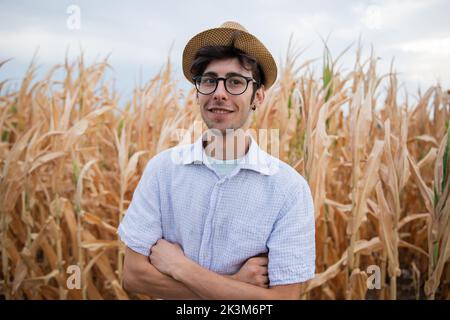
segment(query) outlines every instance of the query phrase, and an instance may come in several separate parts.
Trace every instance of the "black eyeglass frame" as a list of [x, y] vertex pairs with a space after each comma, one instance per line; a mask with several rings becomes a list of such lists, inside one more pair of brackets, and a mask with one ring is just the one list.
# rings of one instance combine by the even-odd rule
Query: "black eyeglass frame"
[[[257, 89], [258, 88], [260, 87], [260, 83], [251, 77], [247, 77], [242, 75], [231, 75], [227, 77], [220, 77], [208, 76], [216, 80], [215, 84], [215, 88], [209, 93], [204, 93], [199, 90], [197, 81], [201, 79], [203, 77], [207, 77], [204, 75], [199, 75], [192, 78], [194, 82], [197, 92], [204, 95], [209, 95], [214, 93], [217, 89], [219, 82], [219, 81], [223, 80], [225, 89], [228, 93], [235, 96], [240, 95], [241, 95], [246, 92], [249, 82], [252, 82], [257, 85]], [[246, 80], [246, 86], [244, 90], [241, 93], [237, 94], [231, 93], [228, 89], [226, 84], [226, 80], [233, 77], [240, 77]]]

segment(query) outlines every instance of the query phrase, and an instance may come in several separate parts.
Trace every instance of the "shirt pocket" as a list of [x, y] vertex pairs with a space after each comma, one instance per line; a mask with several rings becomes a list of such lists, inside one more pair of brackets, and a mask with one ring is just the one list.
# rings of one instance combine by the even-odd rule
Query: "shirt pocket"
[[234, 221], [230, 233], [235, 240], [232, 245], [243, 254], [249, 257], [251, 257], [262, 253], [267, 252], [267, 248], [266, 244], [270, 233], [270, 227], [263, 224], [256, 219], [252, 221]]

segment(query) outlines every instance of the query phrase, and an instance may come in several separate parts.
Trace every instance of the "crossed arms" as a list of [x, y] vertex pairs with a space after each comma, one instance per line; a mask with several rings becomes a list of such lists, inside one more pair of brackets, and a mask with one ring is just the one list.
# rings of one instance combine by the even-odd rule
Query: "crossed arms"
[[204, 268], [184, 255], [183, 251], [177, 244], [173, 244], [161, 238], [152, 248], [149, 257], [135, 252], [127, 247], [125, 253], [123, 280], [123, 288], [130, 292], [140, 293], [159, 298], [168, 299], [246, 299], [250, 300], [261, 299], [298, 299], [302, 288], [302, 283], [273, 286], [268, 287], [267, 266], [268, 261], [267, 257], [254, 257], [248, 260], [235, 275], [221, 275]]

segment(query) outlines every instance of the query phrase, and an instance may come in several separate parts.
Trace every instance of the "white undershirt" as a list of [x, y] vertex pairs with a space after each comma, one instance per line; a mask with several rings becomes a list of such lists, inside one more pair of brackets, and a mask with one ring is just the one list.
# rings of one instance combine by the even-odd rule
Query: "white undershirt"
[[238, 166], [239, 162], [243, 157], [242, 157], [238, 159], [233, 159], [223, 160], [214, 158], [209, 156], [204, 152], [209, 164], [211, 165], [217, 174], [221, 177], [228, 175], [231, 172]]

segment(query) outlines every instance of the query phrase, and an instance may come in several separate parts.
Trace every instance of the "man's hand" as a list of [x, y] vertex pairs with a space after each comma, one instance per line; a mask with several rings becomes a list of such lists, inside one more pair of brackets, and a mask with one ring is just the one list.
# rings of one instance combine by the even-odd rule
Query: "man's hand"
[[163, 239], [159, 239], [156, 243], [151, 249], [150, 252], [149, 259], [152, 265], [162, 273], [167, 275], [172, 276], [173, 272], [176, 268], [180, 268], [184, 262], [188, 259], [184, 254], [181, 247], [177, 244], [171, 243]]
[[254, 285], [265, 288], [268, 288], [269, 283], [268, 274], [268, 266], [267, 268], [268, 260], [266, 253], [265, 255], [258, 256], [248, 259], [244, 264], [239, 271], [232, 276], [231, 277], [236, 280]]
[[123, 286], [126, 291], [129, 292], [144, 294], [154, 298], [167, 299], [200, 299], [202, 298], [182, 283], [174, 279], [170, 276], [162, 273], [149, 262], [149, 257], [136, 252], [126, 246], [125, 253], [123, 275]]
[[[163, 239], [159, 239], [150, 251], [149, 259], [152, 265], [162, 273], [172, 276], [175, 269], [180, 267], [188, 259], [184, 254], [181, 248], [178, 244], [173, 244]], [[249, 259], [243, 265], [238, 272], [231, 276], [232, 279], [265, 288], [268, 288], [269, 283], [268, 274], [268, 267], [267, 269], [268, 260], [267, 255], [263, 254]]]
[[[183, 284], [196, 295], [202, 299], [242, 299], [246, 300], [265, 299], [297, 299], [299, 295], [301, 283], [297, 283], [274, 286], [267, 288], [237, 280], [239, 278], [254, 281], [266, 285], [268, 284], [264, 277], [267, 260], [262, 257], [256, 257], [248, 260], [237, 274], [230, 276], [223, 276], [207, 269], [194, 262], [184, 255], [182, 249], [179, 245], [171, 243], [161, 238], [151, 249], [149, 257], [150, 263], [159, 271], [166, 274], [175, 280]], [[257, 273], [261, 273], [258, 277]]]

